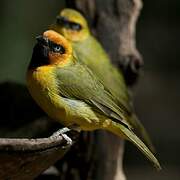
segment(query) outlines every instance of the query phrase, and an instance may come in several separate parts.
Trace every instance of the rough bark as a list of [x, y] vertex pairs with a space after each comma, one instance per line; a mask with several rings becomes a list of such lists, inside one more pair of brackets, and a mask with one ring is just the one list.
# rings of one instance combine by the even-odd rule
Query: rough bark
[[66, 141], [60, 136], [58, 137], [45, 138], [37, 139], [4, 139], [0, 138], [0, 179], [10, 179], [29, 180], [33, 179], [62, 157], [67, 151], [70, 147], [64, 148], [62, 147], [66, 145]]

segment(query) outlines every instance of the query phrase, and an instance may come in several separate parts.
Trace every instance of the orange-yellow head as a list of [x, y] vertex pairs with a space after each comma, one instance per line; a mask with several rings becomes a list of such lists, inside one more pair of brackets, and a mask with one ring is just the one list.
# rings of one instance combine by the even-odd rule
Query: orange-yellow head
[[50, 65], [61, 66], [65, 66], [69, 64], [73, 61], [72, 54], [72, 49], [71, 45], [63, 36], [52, 30], [48, 30], [43, 33], [44, 34], [37, 37], [36, 36], [37, 42], [37, 43], [34, 48], [32, 58], [29, 67], [29, 69], [36, 68], [40, 66], [46, 66]]
[[86, 20], [82, 15], [82, 14], [75, 10], [66, 8], [67, 9], [63, 9], [56, 18], [56, 22], [52, 25], [51, 24], [51, 29], [53, 29], [64, 36], [67, 39], [74, 42], [81, 41], [87, 38], [90, 34], [89, 28]]

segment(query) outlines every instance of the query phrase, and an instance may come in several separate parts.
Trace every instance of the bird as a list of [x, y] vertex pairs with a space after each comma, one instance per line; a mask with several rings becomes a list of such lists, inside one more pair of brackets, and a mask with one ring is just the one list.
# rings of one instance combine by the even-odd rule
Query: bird
[[142, 124], [137, 117], [133, 106], [132, 101], [130, 96], [121, 70], [119, 70], [112, 64], [108, 55], [100, 43], [91, 33], [86, 20], [81, 13], [73, 9], [66, 8], [61, 10], [54, 23], [50, 25], [50, 29], [52, 29], [62, 35], [71, 42], [74, 51], [79, 60], [86, 64], [100, 80], [102, 83], [113, 95], [117, 104], [123, 109], [123, 114], [128, 117], [127, 119], [129, 123], [133, 127], [137, 134], [139, 134], [145, 143], [151, 150], [151, 151], [155, 152], [155, 148], [146, 130]]
[[39, 106], [46, 112], [48, 116], [70, 129], [76, 128], [82, 131], [92, 131], [100, 129], [106, 130], [133, 143], [154, 165], [159, 170], [161, 167], [157, 159], [149, 149], [133, 131], [127, 119], [124, 115], [120, 106], [114, 102], [114, 97], [112, 93], [105, 88], [99, 79], [86, 65], [82, 63], [74, 53], [70, 42], [64, 37], [58, 33], [52, 30], [48, 30], [36, 38], [37, 42], [34, 47], [31, 60], [27, 69], [27, 86], [31, 95]]

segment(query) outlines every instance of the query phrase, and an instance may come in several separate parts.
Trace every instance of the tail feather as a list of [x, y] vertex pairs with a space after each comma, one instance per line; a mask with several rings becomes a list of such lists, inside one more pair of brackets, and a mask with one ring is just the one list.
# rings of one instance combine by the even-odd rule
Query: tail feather
[[108, 130], [117, 135], [121, 137], [123, 136], [126, 139], [132, 142], [146, 157], [152, 162], [155, 167], [159, 170], [161, 169], [161, 167], [158, 161], [151, 151], [148, 148], [134, 133], [134, 132], [131, 131], [133, 130], [130, 130], [126, 127], [120, 124], [115, 123], [113, 122], [112, 126], [108, 128]]
[[154, 146], [149, 136], [149, 135], [144, 127], [135, 114], [134, 113], [130, 119], [130, 122], [129, 122], [132, 126], [133, 127], [134, 127], [136, 133], [137, 131], [137, 134], [141, 137], [143, 141], [154, 154], [156, 151]]

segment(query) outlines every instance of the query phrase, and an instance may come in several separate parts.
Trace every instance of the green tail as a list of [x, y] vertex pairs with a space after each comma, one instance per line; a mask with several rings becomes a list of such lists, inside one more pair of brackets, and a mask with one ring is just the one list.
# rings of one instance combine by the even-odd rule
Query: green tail
[[135, 131], [143, 140], [143, 141], [154, 154], [156, 151], [154, 146], [147, 132], [142, 124], [136, 116], [134, 113], [130, 119], [130, 122], [129, 122], [132, 126], [132, 128], [133, 126]]
[[147, 158], [152, 162], [155, 167], [159, 170], [161, 169], [161, 167], [158, 161], [151, 151], [148, 148], [133, 132], [123, 125], [115, 123], [113, 123], [111, 127], [108, 127], [108, 130], [117, 135], [121, 137], [123, 136], [121, 135], [125, 136], [125, 138], [133, 143]]

